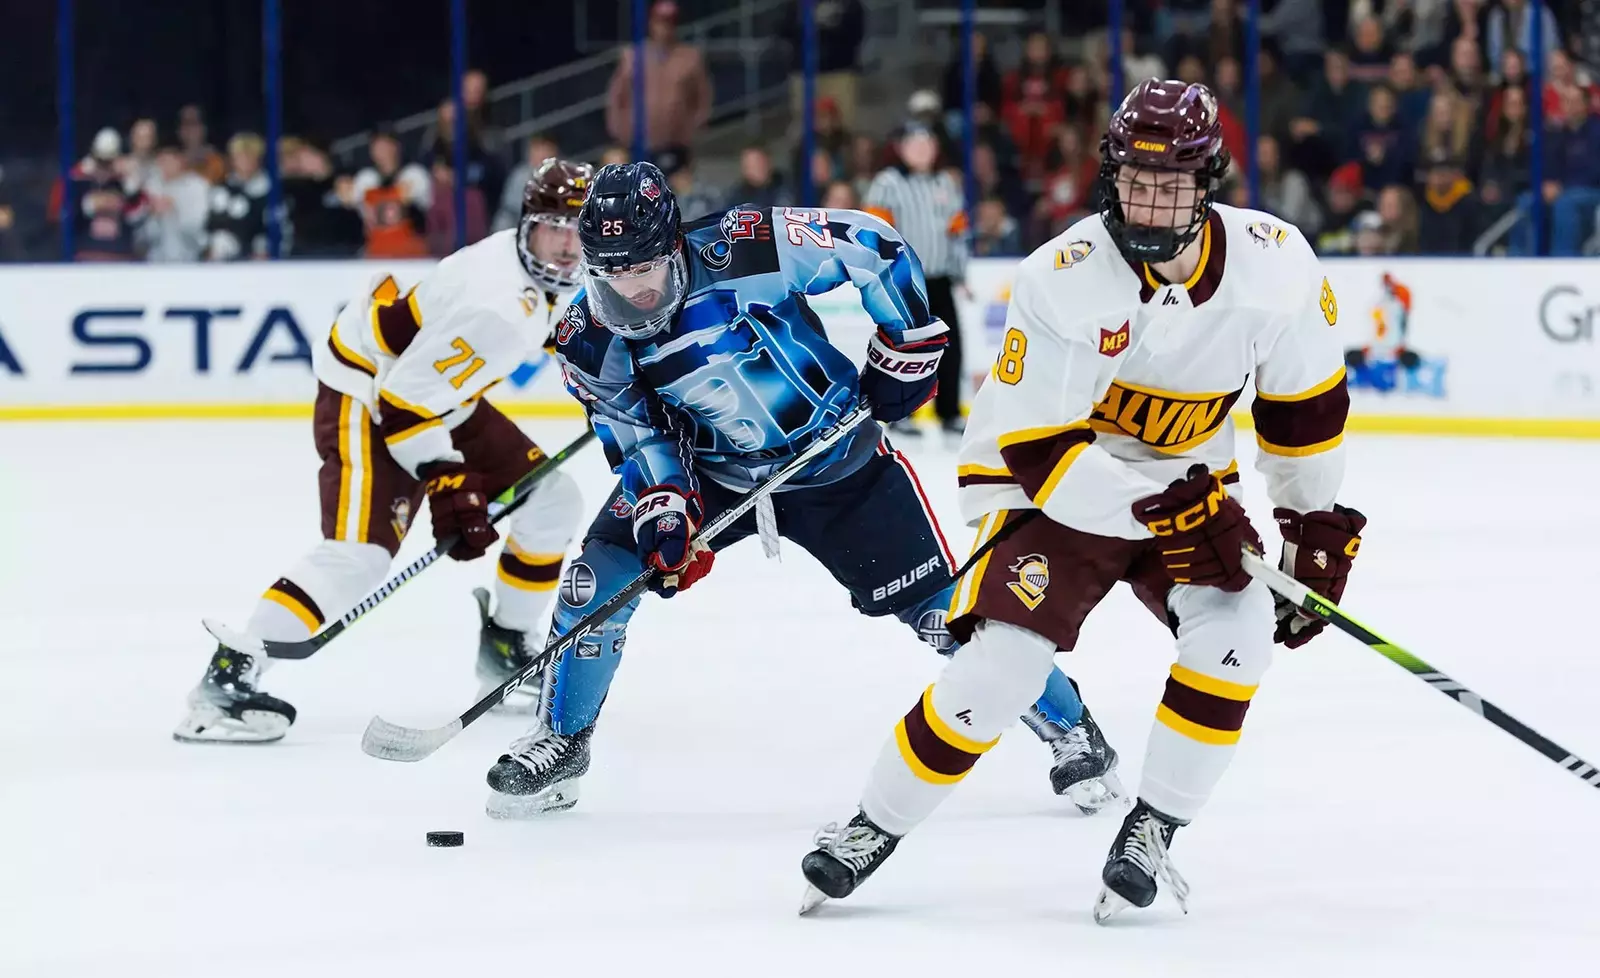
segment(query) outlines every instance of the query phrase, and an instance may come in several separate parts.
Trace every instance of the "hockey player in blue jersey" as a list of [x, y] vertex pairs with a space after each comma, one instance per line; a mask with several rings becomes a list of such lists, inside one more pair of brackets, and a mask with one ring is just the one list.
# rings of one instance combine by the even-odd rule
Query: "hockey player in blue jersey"
[[[891, 448], [878, 423], [903, 419], [932, 396], [947, 326], [929, 314], [921, 265], [892, 227], [860, 211], [736, 208], [681, 225], [673, 194], [655, 165], [610, 165], [597, 173], [579, 218], [585, 285], [555, 332], [555, 352], [568, 390], [581, 402], [621, 482], [607, 498], [561, 583], [551, 634], [564, 633], [648, 566], [660, 571], [655, 590], [665, 598], [688, 589], [712, 568], [717, 550], [755, 534], [772, 553], [780, 536], [806, 549], [849, 591], [862, 614], [896, 616], [942, 654], [956, 651], [945, 624], [956, 565], [908, 460]], [[572, 807], [590, 762], [590, 742], [598, 714], [617, 667], [637, 599], [544, 671], [538, 723], [489, 770], [489, 815], [514, 819]], [[1087, 813], [1116, 797], [1115, 756], [1081, 704], [1073, 684], [1057, 669], [1025, 721], [1052, 749], [1051, 784]], [[707, 546], [695, 532], [853, 408], [861, 398], [873, 407], [869, 420]], [[852, 282], [877, 327], [861, 371], [833, 344], [805, 299]]]

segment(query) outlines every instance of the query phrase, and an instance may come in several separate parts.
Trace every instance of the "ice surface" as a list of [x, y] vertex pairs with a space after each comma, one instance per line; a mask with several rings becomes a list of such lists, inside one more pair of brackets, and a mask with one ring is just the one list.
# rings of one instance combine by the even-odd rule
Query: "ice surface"
[[[1280, 658], [1253, 705], [1239, 757], [1202, 818], [1180, 836], [1173, 854], [1195, 890], [1187, 919], [1167, 900], [1121, 927], [1097, 928], [1088, 915], [1114, 818], [1082, 819], [1048, 792], [1045, 750], [1017, 728], [857, 896], [800, 920], [798, 863], [819, 823], [847, 817], [877, 748], [940, 664], [897, 623], [855, 616], [845, 594], [796, 546], [769, 563], [753, 542], [728, 552], [694, 592], [639, 612], [576, 811], [538, 823], [494, 823], [483, 814], [484, 772], [521, 723], [490, 716], [421, 765], [382, 763], [359, 752], [359, 734], [374, 711], [408, 724], [442, 724], [474, 699], [475, 610], [468, 592], [494, 569], [441, 563], [308, 662], [277, 665], [266, 686], [299, 706], [301, 719], [281, 745], [180, 746], [168, 736], [209, 653], [203, 614], [243, 625], [255, 596], [316, 538], [315, 456], [305, 422], [8, 425], [0, 433], [0, 827], [0, 976], [59, 978], [681, 974], [787, 976], [1058, 974], [1103, 976], [1594, 975], [1600, 958], [1600, 794], [1361, 646], [1336, 634]], [[1600, 762], [1600, 659], [1594, 638], [1600, 451], [1592, 444], [1353, 437], [1345, 499], [1372, 518], [1346, 603], [1354, 614], [1580, 755]], [[1091, 618], [1079, 651], [1063, 659], [1123, 756], [1131, 787], [1171, 653], [1169, 635], [1121, 589]], [[955, 525], [952, 456], [926, 445], [910, 449], [959, 549], [971, 533]], [[574, 462], [593, 510], [612, 484], [597, 448]], [[1245, 474], [1256, 524], [1274, 539], [1259, 481]], [[551, 447], [577, 432], [571, 422], [529, 425]], [[462, 849], [426, 848], [430, 829], [464, 830]]]

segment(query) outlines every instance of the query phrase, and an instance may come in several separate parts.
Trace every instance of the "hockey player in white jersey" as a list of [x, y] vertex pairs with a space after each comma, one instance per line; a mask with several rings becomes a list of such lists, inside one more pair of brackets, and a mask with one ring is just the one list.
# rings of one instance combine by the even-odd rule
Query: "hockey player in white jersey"
[[955, 590], [948, 628], [966, 647], [907, 713], [878, 759], [852, 821], [823, 828], [801, 868], [811, 886], [804, 909], [850, 893], [954, 787], [1036, 692], [1058, 649], [1072, 650], [1084, 618], [1122, 580], [1174, 634], [1177, 654], [1151, 730], [1136, 804], [1107, 854], [1095, 919], [1154, 901], [1160, 879], [1182, 904], [1189, 889], [1168, 855], [1176, 831], [1198, 815], [1235, 751], [1247, 709], [1278, 642], [1298, 647], [1320, 631], [1241, 569], [1241, 547], [1262, 547], [1235, 495], [1238, 478], [1231, 410], [1253, 375], [1257, 459], [1282, 537], [1281, 567], [1316, 590], [1338, 601], [1366, 520], [1335, 501], [1344, 470], [1342, 436], [1349, 403], [1341, 348], [1336, 340], [1337, 300], [1299, 230], [1265, 213], [1212, 204], [1228, 165], [1214, 95], [1203, 86], [1151, 79], [1134, 89], [1113, 116], [1102, 144], [1102, 212], [1080, 221], [1024, 260], [1015, 279], [1001, 353], [973, 405], [959, 464], [961, 506], [981, 545], [1009, 524], [1020, 524], [962, 579]]
[[[482, 557], [499, 536], [488, 520], [487, 503], [538, 464], [545, 455], [515, 424], [481, 396], [546, 343], [576, 290], [580, 255], [575, 222], [592, 176], [590, 167], [551, 158], [535, 169], [526, 186], [520, 224], [453, 253], [413, 284], [382, 274], [341, 311], [324, 341], [313, 348], [313, 369], [319, 383], [312, 424], [322, 464], [319, 475], [323, 541], [265, 591], [245, 628], [251, 638], [297, 642], [315, 633], [381, 584], [424, 496], [429, 500], [434, 536], [455, 560]], [[543, 478], [523, 506], [507, 518], [508, 538], [499, 559], [493, 615], [487, 590], [475, 591], [483, 618], [477, 668], [481, 683], [497, 686], [542, 645], [532, 630], [554, 594], [563, 557], [581, 515], [582, 497], [573, 479], [558, 471]], [[294, 707], [258, 688], [267, 659], [219, 644], [173, 736], [184, 742], [265, 742], [281, 739], [296, 717]]]

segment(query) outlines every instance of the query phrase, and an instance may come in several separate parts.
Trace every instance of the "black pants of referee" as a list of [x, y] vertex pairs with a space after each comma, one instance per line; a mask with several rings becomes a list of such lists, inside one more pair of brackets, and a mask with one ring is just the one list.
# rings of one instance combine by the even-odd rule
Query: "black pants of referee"
[[954, 282], [949, 276], [928, 276], [926, 280], [930, 314], [945, 322], [949, 328], [949, 341], [938, 366], [937, 389], [934, 399], [934, 409], [940, 422], [955, 421], [961, 419], [961, 406], [964, 381], [960, 324], [954, 297]]

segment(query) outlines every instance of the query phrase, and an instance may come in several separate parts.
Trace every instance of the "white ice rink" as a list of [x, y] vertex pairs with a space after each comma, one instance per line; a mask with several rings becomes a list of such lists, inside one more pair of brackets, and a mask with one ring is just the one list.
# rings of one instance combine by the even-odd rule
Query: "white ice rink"
[[[300, 720], [283, 743], [267, 747], [179, 746], [169, 734], [210, 651], [203, 614], [242, 625], [256, 596], [316, 537], [315, 460], [308, 422], [0, 425], [0, 974], [9, 978], [249, 978], [674, 975], [842, 978], [909, 975], [1192, 976], [1596, 976], [1600, 971], [1600, 793], [1361, 646], [1335, 633], [1278, 658], [1251, 710], [1238, 758], [1202, 818], [1179, 835], [1173, 855], [1194, 888], [1187, 918], [1167, 899], [1119, 927], [1097, 928], [1088, 915], [1116, 818], [1082, 819], [1048, 792], [1046, 751], [1018, 727], [854, 898], [799, 920], [800, 862], [819, 823], [848, 816], [876, 750], [941, 663], [896, 622], [855, 616], [846, 595], [797, 547], [772, 564], [752, 542], [723, 555], [707, 581], [673, 602], [647, 599], [594, 742], [595, 763], [577, 810], [536, 823], [495, 823], [483, 815], [484, 772], [523, 723], [491, 715], [422, 764], [382, 763], [359, 752], [359, 734], [374, 711], [403, 723], [439, 724], [473, 702], [476, 616], [468, 590], [493, 575], [493, 563], [436, 566], [311, 661], [278, 665], [266, 686], [299, 706]], [[1600, 444], [1352, 436], [1345, 500], [1372, 518], [1345, 603], [1353, 613], [1574, 752], [1600, 762], [1600, 656], [1593, 623], [1600, 564]], [[1122, 588], [1091, 618], [1078, 652], [1061, 658], [1118, 748], [1131, 786], [1171, 654], [1169, 636]], [[911, 449], [959, 550], [971, 534], [955, 524], [951, 456]], [[596, 447], [574, 463], [593, 509], [612, 483]], [[1252, 513], [1264, 537], [1277, 544], [1258, 479], [1245, 475]], [[579, 430], [566, 422], [528, 426], [550, 448]], [[463, 829], [462, 849], [425, 848], [429, 829]]]

